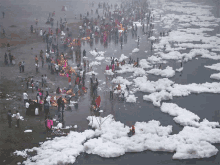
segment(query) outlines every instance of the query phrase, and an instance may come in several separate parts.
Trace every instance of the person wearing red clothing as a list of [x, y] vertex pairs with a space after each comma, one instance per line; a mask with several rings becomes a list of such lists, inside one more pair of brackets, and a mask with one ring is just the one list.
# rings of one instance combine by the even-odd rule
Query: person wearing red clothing
[[71, 76], [68, 77], [69, 88], [71, 88]]
[[95, 102], [96, 102], [97, 109], [98, 107], [99, 109], [101, 101], [101, 97], [99, 96], [98, 96]]
[[78, 85], [79, 83], [79, 77], [77, 77], [76, 82]]

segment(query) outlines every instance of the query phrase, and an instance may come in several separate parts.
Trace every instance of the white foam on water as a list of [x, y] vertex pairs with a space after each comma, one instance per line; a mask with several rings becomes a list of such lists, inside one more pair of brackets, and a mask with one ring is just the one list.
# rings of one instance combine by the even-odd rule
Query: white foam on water
[[150, 74], [159, 75], [165, 77], [173, 77], [175, 74], [175, 72], [172, 67], [167, 66], [164, 70], [158, 69], [152, 69], [146, 72]]
[[211, 74], [210, 78], [213, 79], [220, 80], [220, 73], [214, 73], [216, 74]]

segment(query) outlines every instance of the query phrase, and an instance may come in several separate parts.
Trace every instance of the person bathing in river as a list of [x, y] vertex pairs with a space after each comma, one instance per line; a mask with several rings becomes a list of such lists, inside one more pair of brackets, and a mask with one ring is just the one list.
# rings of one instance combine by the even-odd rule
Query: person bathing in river
[[119, 91], [121, 90], [121, 87], [119, 83], [118, 86], [116, 89]]
[[106, 69], [107, 70], [109, 70], [109, 66], [107, 64]]
[[132, 129], [130, 129], [130, 132], [128, 134], [129, 137], [133, 136], [135, 133], [135, 129], [134, 125], [132, 125]]

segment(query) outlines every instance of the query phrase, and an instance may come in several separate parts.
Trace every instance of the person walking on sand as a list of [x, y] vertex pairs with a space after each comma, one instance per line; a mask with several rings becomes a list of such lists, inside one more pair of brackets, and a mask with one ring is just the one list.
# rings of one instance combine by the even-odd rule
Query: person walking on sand
[[36, 68], [36, 73], [40, 72], [38, 71], [39, 65], [38, 63], [37, 63], [35, 64]]
[[30, 98], [28, 102], [27, 101], [25, 105], [26, 107], [26, 115], [29, 114], [29, 108], [31, 100]]
[[28, 100], [28, 94], [26, 92], [26, 90], [23, 94], [24, 106], [25, 104]]
[[26, 85], [28, 91], [29, 85], [29, 77], [26, 82]]
[[36, 54], [35, 59], [35, 63], [38, 63], [38, 58]]
[[36, 25], [36, 27], [38, 23], [38, 19], [35, 20]]
[[32, 88], [32, 93], [33, 91], [34, 84], [32, 83], [34, 83], [33, 78], [32, 76], [30, 83]]
[[11, 127], [12, 117], [11, 110], [9, 110], [7, 114], [8, 121], [9, 127], [10, 129]]
[[6, 52], [5, 55], [5, 65], [8, 65], [8, 57]]
[[69, 89], [71, 88], [71, 76], [68, 77]]
[[44, 65], [44, 58], [43, 57], [41, 58], [42, 64], [42, 69]]
[[3, 17], [4, 19], [5, 13], [5, 12], [2, 12]]
[[60, 110], [62, 100], [62, 96], [61, 95], [57, 101], [58, 107], [58, 113]]
[[7, 43], [7, 48], [8, 52], [10, 49], [10, 45], [11, 44]]
[[24, 68], [25, 62], [23, 61], [22, 60], [21, 65], [22, 72], [24, 72]]
[[41, 82], [43, 88], [44, 86], [44, 76], [42, 74], [42, 79], [41, 77], [42, 80], [42, 84]]
[[47, 83], [47, 77], [45, 73], [44, 78], [44, 85], [48, 84]]
[[19, 125], [20, 118], [20, 114], [18, 110], [16, 112], [16, 117], [17, 123], [16, 127], [19, 128], [20, 124]]
[[18, 65], [19, 66], [20, 74], [22, 71], [21, 63], [20, 61]]
[[49, 106], [50, 106], [45, 97], [44, 102], [44, 110], [45, 116], [48, 116], [49, 112]]
[[10, 52], [9, 53], [9, 59], [11, 66], [12, 64], [12, 56]]
[[86, 52], [84, 48], [83, 53], [83, 57], [85, 57], [86, 56]]

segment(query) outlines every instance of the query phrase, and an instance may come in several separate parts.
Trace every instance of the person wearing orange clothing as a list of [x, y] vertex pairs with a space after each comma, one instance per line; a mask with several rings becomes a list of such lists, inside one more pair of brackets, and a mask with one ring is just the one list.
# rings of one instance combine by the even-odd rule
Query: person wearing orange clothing
[[119, 83], [117, 89], [117, 90], [121, 90], [121, 87]]
[[36, 54], [35, 59], [35, 63], [38, 64], [38, 58]]
[[132, 129], [130, 129], [130, 132], [128, 134], [129, 137], [133, 136], [135, 133], [135, 129], [134, 125], [132, 125]]
[[132, 129], [131, 130], [133, 136], [135, 133], [135, 128], [133, 124], [132, 126]]

